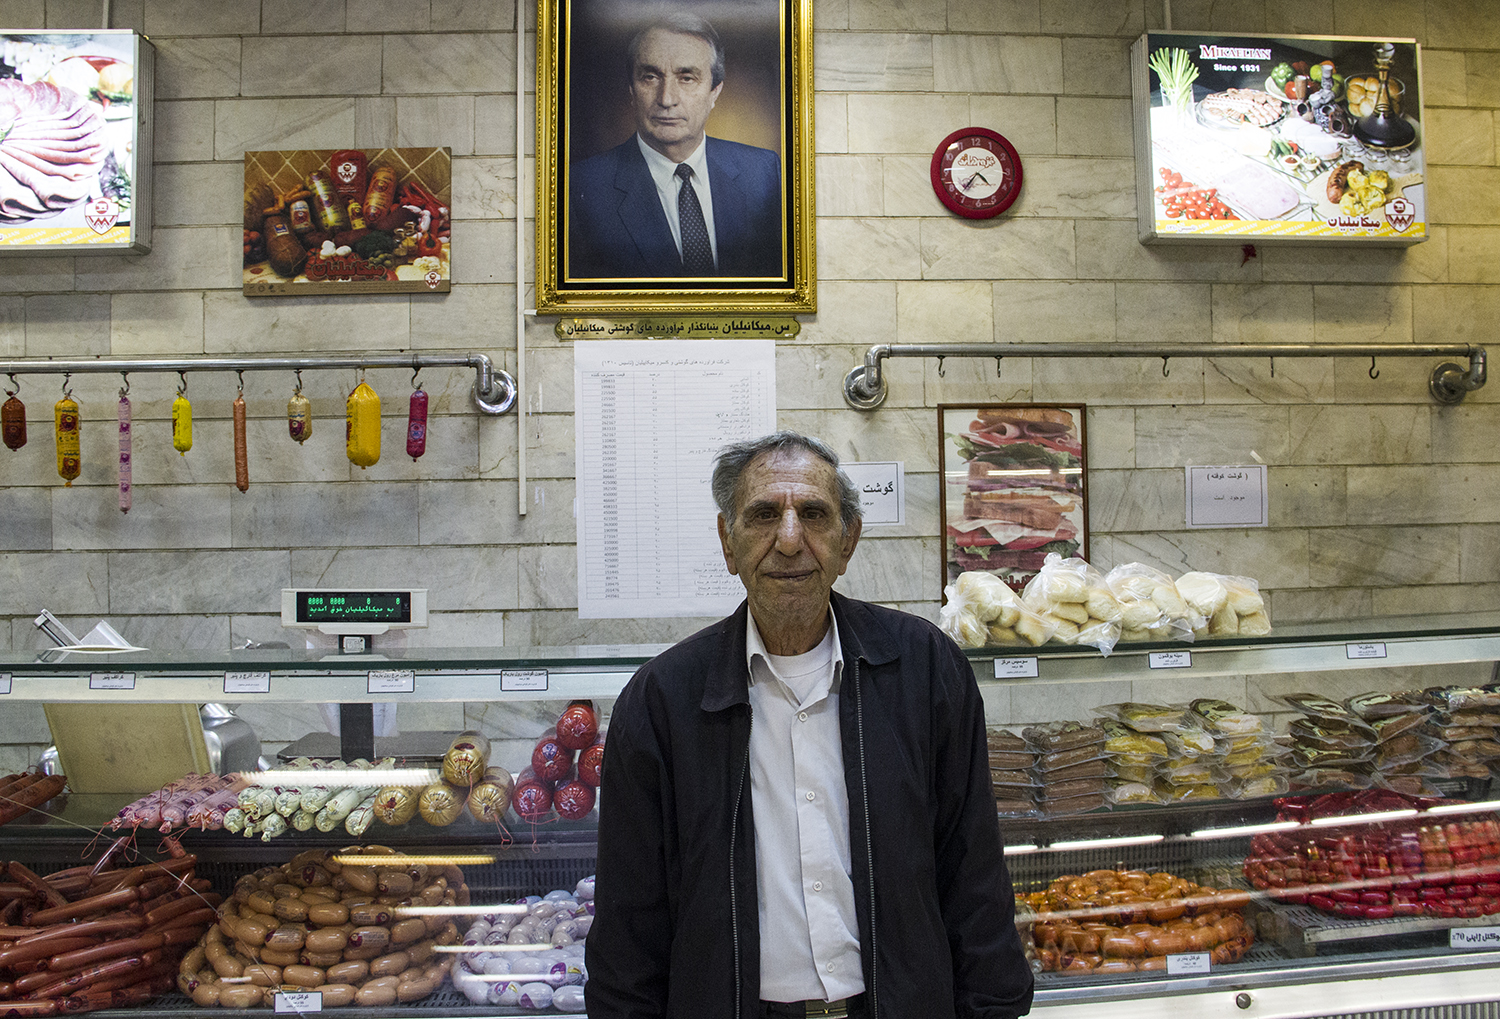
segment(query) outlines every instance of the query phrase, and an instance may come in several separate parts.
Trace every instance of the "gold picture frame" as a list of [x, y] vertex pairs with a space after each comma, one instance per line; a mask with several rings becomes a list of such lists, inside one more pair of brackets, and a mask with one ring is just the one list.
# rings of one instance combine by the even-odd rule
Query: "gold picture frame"
[[[542, 314], [661, 313], [795, 314], [815, 311], [815, 266], [811, 0], [745, 0], [732, 6], [692, 0], [538, 0], [536, 116], [536, 310]], [[637, 140], [637, 120], [654, 134], [649, 92], [634, 87], [626, 56], [630, 41], [665, 14], [669, 19], [697, 16], [708, 20], [722, 47], [722, 76], [707, 102], [708, 219], [715, 260], [713, 272], [689, 275], [681, 266], [679, 246], [645, 158], [658, 142]]]

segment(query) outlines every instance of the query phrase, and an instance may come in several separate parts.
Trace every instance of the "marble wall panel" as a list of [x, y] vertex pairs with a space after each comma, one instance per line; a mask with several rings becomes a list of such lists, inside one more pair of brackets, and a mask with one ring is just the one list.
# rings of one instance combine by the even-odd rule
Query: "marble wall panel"
[[[516, 105], [513, 92], [509, 95], [475, 95], [474, 102], [473, 152], [478, 155], [514, 155], [516, 146]], [[534, 109], [534, 96], [529, 95], [524, 108], [525, 150], [529, 156], [535, 152]]]
[[164, 101], [159, 96], [153, 107], [153, 135], [154, 161], [158, 173], [163, 164], [173, 162], [204, 161], [213, 159], [215, 103], [209, 100], [181, 101]]
[[991, 284], [982, 280], [955, 280], [951, 281], [906, 281], [897, 284], [896, 334], [916, 343], [945, 342], [962, 337], [971, 342], [986, 342], [993, 336], [997, 320], [1004, 321], [1012, 309], [992, 306], [1000, 303]]
[[408, 646], [434, 648], [500, 647], [505, 644], [506, 629], [503, 612], [471, 611], [458, 612], [442, 611], [430, 615], [427, 629], [408, 631]]
[[28, 357], [74, 357], [109, 354], [110, 298], [104, 294], [61, 294], [30, 296], [25, 300], [25, 352]]
[[302, 297], [264, 297], [246, 300], [237, 289], [229, 292], [207, 292], [204, 298], [206, 352], [225, 356], [297, 351], [311, 354], [355, 350], [396, 352], [409, 346], [410, 300], [406, 295]]
[[18, 773], [29, 769], [37, 763], [43, 745], [38, 743], [31, 745], [6, 745], [0, 746], [0, 772], [7, 774]]
[[1129, 70], [1129, 49], [1133, 38], [1117, 38], [1069, 37], [1062, 40], [1063, 73], [1061, 90], [1064, 94], [1079, 95], [1129, 97], [1131, 93]]
[[0, 556], [0, 614], [27, 615], [26, 624], [44, 607], [58, 614], [104, 612], [108, 607], [108, 559], [102, 552], [18, 552], [4, 551]]
[[1036, 343], [1072, 342], [1105, 343], [1113, 341], [1116, 298], [1115, 285], [1109, 282], [1059, 281], [1035, 281], [1017, 280], [993, 287], [993, 321], [1005, 339]]
[[1017, 726], [1064, 720], [1090, 721], [1094, 718], [1093, 709], [1103, 705], [1131, 700], [1131, 682], [1127, 680], [1110, 680], [1088, 683], [1054, 683], [1036, 680], [1031, 681], [1010, 684], [1012, 705], [1011, 715], [1006, 724]]
[[401, 96], [397, 98], [397, 128], [396, 145], [404, 147], [447, 146], [455, 157], [471, 155], [475, 152], [475, 117], [476, 97], [469, 95], [453, 96]]
[[848, 28], [855, 31], [923, 31], [944, 23], [946, 15], [947, 0], [902, 0], [896, 3], [882, 2], [878, 0], [850, 0]]
[[506, 219], [514, 221], [516, 208], [516, 165], [513, 157], [480, 157], [455, 159], [453, 166], [453, 205], [455, 216], [464, 219]]
[[837, 585], [839, 590], [864, 600], [884, 602], [917, 600], [936, 601], [940, 599], [942, 574], [940, 542], [934, 537], [920, 538], [894, 538], [874, 537], [861, 540], [845, 576]]
[[1464, 106], [1467, 100], [1465, 54], [1459, 50], [1443, 50], [1423, 47], [1422, 56], [1422, 86], [1424, 107], [1429, 110], [1439, 107]]
[[274, 26], [274, 32], [298, 33], [341, 32], [347, 29], [346, 12], [347, 0], [262, 0], [261, 4], [263, 25]]
[[1265, 0], [1265, 30], [1284, 35], [1310, 34], [1315, 35], [1334, 35], [1334, 0]]
[[[1182, 31], [1184, 26], [1191, 26], [1200, 31], [1220, 33], [1227, 32], [1266, 32], [1264, 5], [1260, 4], [1226, 4], [1209, 0], [1179, 0], [1171, 9], [1171, 19], [1175, 30]], [[1146, 15], [1148, 28], [1161, 29], [1163, 9], [1147, 4]]]
[[1138, 344], [1203, 343], [1211, 336], [1211, 288], [1202, 282], [1185, 284], [1117, 282], [1114, 286], [1116, 323], [1115, 340]]
[[[413, 349], [451, 352], [470, 350], [489, 354], [497, 367], [511, 368], [501, 363], [502, 348], [515, 348], [515, 287], [512, 283], [456, 284], [448, 294], [413, 295], [409, 307], [410, 344]], [[466, 232], [470, 224], [461, 223], [458, 229]], [[471, 372], [468, 379], [471, 386], [474, 378]]]
[[1081, 218], [1121, 218], [1130, 216], [1135, 208], [1135, 186], [1132, 175], [1134, 166], [1130, 160], [1080, 157], [1068, 158], [1043, 156], [1031, 160], [1025, 165], [1036, 172], [1026, 175], [1022, 192], [1011, 214], [1018, 216], [1075, 216]]
[[[161, 651], [173, 651], [181, 649], [229, 649], [229, 620], [227, 616], [213, 615], [132, 615], [130, 605], [113, 608], [106, 620], [134, 646]], [[99, 620], [82, 621], [78, 627], [69, 626], [81, 637]]]
[[813, 99], [814, 121], [814, 154], [833, 153], [845, 153], [849, 151], [849, 130], [848, 95], [841, 93], [816, 93]]
[[403, 3], [398, 0], [365, 0], [348, 5], [346, 13], [346, 31], [350, 33], [404, 33], [427, 32], [432, 30], [430, 6]]
[[515, 226], [513, 220], [469, 221], [453, 233], [450, 274], [454, 285], [473, 284], [513, 283], [515, 279], [515, 259], [516, 255]]
[[230, 163], [186, 163], [162, 165], [156, 169], [154, 184], [156, 196], [171, 196], [170, 201], [156, 201], [153, 205], [153, 227], [210, 225], [242, 222], [242, 203], [233, 200], [243, 190], [243, 167]]
[[1495, 563], [1500, 560], [1500, 528], [1490, 524], [1470, 525], [1460, 528], [1459, 548], [1461, 565], [1458, 579], [1462, 582], [1473, 584], [1493, 584], [1495, 579]]
[[241, 160], [245, 151], [343, 148], [354, 145], [356, 100], [351, 96], [315, 99], [264, 99], [220, 100], [215, 109], [215, 158], [226, 161]]
[[417, 483], [369, 483], [325, 485], [292, 484], [253, 486], [245, 493], [232, 493], [230, 528], [233, 547], [245, 548], [350, 547], [356, 549], [386, 546], [412, 546], [417, 539]]
[[1261, 280], [1261, 259], [1245, 261], [1239, 249], [1226, 246], [1171, 245], [1142, 245], [1138, 239], [1134, 216], [1127, 220], [1080, 220], [1075, 225], [1077, 241], [1077, 276], [1089, 279], [1206, 281], [1255, 284]]
[[1500, 168], [1467, 166], [1428, 166], [1427, 180], [1430, 221], [1446, 225], [1500, 225]]
[[1254, 462], [1249, 453], [1253, 450], [1265, 461], [1278, 464], [1286, 462], [1289, 442], [1288, 412], [1285, 408], [1248, 406], [1230, 407], [1179, 407], [1138, 412], [1136, 430], [1136, 462], [1139, 467], [1176, 467]]
[[291, 553], [292, 584], [296, 586], [341, 587], [352, 585], [412, 585], [428, 589], [429, 611], [492, 611], [517, 607], [519, 553], [513, 548], [501, 546], [431, 546], [390, 548], [344, 546], [334, 549]]
[[[1013, 696], [1013, 688], [1009, 685], [986, 682], [981, 679], [980, 691], [984, 706], [985, 723], [987, 727], [1002, 727], [1009, 726], [1014, 713]], [[990, 671], [988, 667], [981, 669], [979, 663], [974, 663], [976, 673], [981, 675]]]
[[933, 36], [933, 89], [938, 92], [973, 93], [1036, 93], [1046, 91], [1039, 83], [1061, 81], [1063, 68], [1063, 42], [1055, 37], [1010, 35], [950, 35]]
[[1162, 361], [1128, 357], [1113, 359], [1089, 358], [1036, 358], [1033, 362], [1032, 395], [1035, 402], [1102, 404], [1202, 404], [1202, 364], [1197, 358], [1172, 359], [1167, 378], [1162, 376]]
[[1447, 227], [1448, 281], [1459, 283], [1495, 285], [1500, 282], [1500, 230], [1493, 227]]
[[919, 94], [857, 94], [848, 96], [848, 151], [855, 153], [893, 154], [904, 153], [930, 157], [935, 148], [954, 129], [947, 125], [968, 121], [969, 104], [967, 96]]
[[361, 96], [354, 99], [354, 147], [364, 149], [390, 146], [394, 144], [397, 136], [397, 97], [383, 97]]
[[1484, 344], [1486, 336], [1491, 335], [1489, 324], [1500, 319], [1500, 288], [1489, 286], [1430, 286], [1416, 289], [1413, 295], [1413, 341], [1419, 343], [1445, 344], [1462, 343]]
[[1337, 396], [1335, 381], [1337, 364], [1333, 359], [1315, 358], [1289, 358], [1267, 359], [1237, 357], [1205, 358], [1204, 391], [1206, 403], [1230, 404], [1248, 401], [1271, 404], [1317, 404], [1333, 402]]
[[[1113, 539], [1110, 559], [1105, 567], [1127, 562], [1142, 562], [1177, 576], [1191, 570], [1238, 575], [1251, 574], [1263, 589], [1300, 588], [1322, 582], [1311, 579], [1309, 573], [1309, 545], [1312, 541], [1307, 532], [1287, 529], [1208, 529], [1120, 536]], [[1317, 531], [1316, 540], [1321, 542], [1324, 532]]]
[[381, 39], [379, 35], [353, 34], [332, 38], [319, 34], [303, 36], [246, 37], [242, 43], [240, 96], [326, 96], [330, 81], [340, 82], [340, 93], [356, 95], [378, 95], [381, 91]]
[[1088, 449], [1087, 500], [1091, 534], [1178, 529], [1183, 525], [1185, 510], [1185, 475], [1181, 470], [1151, 470], [1111, 469], [1126, 466], [1100, 456], [1091, 441]]
[[818, 225], [816, 244], [820, 280], [913, 279], [922, 276], [923, 257], [921, 243], [921, 224], [915, 221], [899, 221], [861, 218], [827, 220]]
[[[886, 361], [886, 372], [893, 378], [921, 374], [926, 400], [914, 406], [931, 408], [941, 403], [983, 404], [990, 403], [1032, 403], [1033, 358], [1007, 357], [1000, 362], [998, 377], [996, 361], [989, 358], [947, 358], [940, 364], [934, 359], [925, 359], [918, 365], [907, 362]], [[1024, 339], [1006, 330], [994, 339], [1001, 342]], [[979, 342], [989, 338], [963, 337], [965, 341]], [[936, 421], [936, 412], [930, 410], [932, 420]]]
[[53, 539], [55, 549], [114, 549], [227, 548], [230, 544], [229, 496], [233, 488], [200, 486], [151, 486], [133, 489], [130, 514], [121, 514], [114, 493], [104, 486], [79, 499], [57, 497], [53, 501]]
[[815, 32], [813, 44], [817, 56], [813, 73], [815, 92], [927, 92], [933, 87], [934, 62], [932, 37], [926, 34], [850, 33]]
[[1396, 523], [1409, 526], [1454, 523], [1494, 523], [1500, 513], [1500, 465], [1452, 465], [1402, 464], [1392, 467], [1348, 467], [1349, 522], [1355, 525]]
[[881, 158], [884, 214], [888, 217], [943, 216], [948, 214], [937, 198], [931, 184], [930, 169], [931, 155], [887, 155]]
[[20, 358], [25, 356], [25, 329], [26, 323], [25, 298], [18, 296], [0, 297], [0, 357], [8, 358]]
[[518, 605], [530, 608], [553, 609], [576, 609], [578, 605], [578, 559], [576, 545], [553, 544], [540, 546], [527, 546], [520, 550]]
[[194, 0], [153, 0], [146, 13], [145, 33], [152, 36], [193, 35], [256, 35], [260, 29], [260, 9], [258, 4], [232, 5], [205, 4]]
[[525, 392], [521, 396], [526, 402], [528, 413], [545, 413], [572, 414], [574, 407], [573, 350], [571, 346], [539, 346], [528, 342], [526, 354]]
[[7, 521], [3, 541], [5, 550], [13, 551], [34, 550], [51, 550], [53, 546], [52, 523], [52, 493], [42, 488], [8, 487], [0, 490], [0, 517]]
[[517, 515], [517, 489], [515, 481], [454, 482], [428, 482], [419, 487], [420, 544], [439, 546], [490, 545], [495, 544], [530, 545], [572, 540], [574, 529], [572, 504], [574, 485], [570, 478], [567, 482], [528, 482], [528, 507], [525, 517]]
[[[1059, 154], [1133, 158], [1134, 146], [1131, 106], [1129, 100], [1059, 97], [1057, 101], [1057, 150]], [[1126, 183], [1133, 185], [1134, 163], [1122, 168]], [[1133, 209], [1133, 205], [1122, 215], [1128, 216]]]
[[203, 296], [201, 292], [116, 293], [110, 299], [110, 334], [109, 353], [116, 357], [156, 355], [186, 355], [202, 353], [204, 332]]
[[466, 94], [514, 92], [516, 40], [513, 32], [459, 34], [387, 34], [382, 36], [384, 48], [382, 93], [398, 95], [444, 93]]
[[1462, 164], [1494, 166], [1496, 153], [1494, 116], [1492, 110], [1481, 110], [1431, 108], [1426, 111], [1424, 147], [1430, 164]]
[[924, 220], [921, 225], [922, 277], [928, 279], [1067, 279], [1074, 277], [1076, 264], [1073, 222], [1068, 220], [962, 220], [951, 218]]
[[[1371, 403], [1405, 404], [1432, 407], [1429, 385], [1432, 370], [1440, 362], [1436, 359], [1410, 358], [1385, 358], [1367, 359], [1347, 357], [1337, 359], [1333, 365], [1336, 403], [1355, 405]], [[1480, 390], [1478, 394], [1468, 397], [1476, 402], [1493, 402], [1495, 395]], [[1460, 356], [1459, 360], [1466, 368], [1468, 359]]]
[[1430, 0], [1425, 4], [1426, 18], [1426, 37], [1423, 44], [1447, 48], [1461, 47], [1491, 50], [1500, 49], [1500, 27], [1490, 18], [1475, 18], [1473, 6], [1460, 0]]
[[47, 28], [45, 0], [17, 0], [7, 5], [6, 16], [7, 24], [13, 25], [17, 29], [42, 29]]
[[155, 82], [156, 100], [229, 98], [239, 96], [242, 46], [239, 37], [191, 37], [156, 36], [151, 32], [156, 49]]
[[1470, 51], [1465, 53], [1465, 96], [1468, 106], [1500, 106], [1500, 54]]
[[75, 280], [79, 290], [194, 290], [209, 286], [239, 286], [242, 248], [233, 246], [242, 242], [242, 226], [207, 226], [154, 229], [150, 256], [97, 256], [79, 260]]
[[1410, 343], [1412, 335], [1412, 299], [1410, 287], [1352, 287], [1341, 285], [1314, 286], [1314, 341], [1318, 343]]
[[1040, 32], [1040, 0], [948, 0], [948, 29], [954, 32], [974, 32], [985, 33], [995, 31], [997, 25], [1019, 34], [1035, 34]]
[[1306, 334], [1306, 323], [1314, 321], [1314, 289], [1310, 286], [1286, 285], [1251, 285], [1215, 284], [1212, 295], [1213, 327], [1212, 339], [1217, 342], [1259, 344], [1286, 342], [1292, 337]]
[[[428, 420], [426, 449], [420, 459], [414, 460], [406, 454], [406, 419], [404, 415], [384, 423], [382, 456], [375, 465], [357, 472], [361, 480], [389, 482], [475, 479], [479, 477], [479, 422], [477, 413], [430, 415]], [[392, 405], [405, 408], [410, 394], [399, 393], [390, 397]], [[278, 425], [284, 431], [284, 421]]]
[[1430, 410], [1425, 407], [1368, 407], [1340, 405], [1292, 408], [1290, 412], [1291, 443], [1286, 455], [1286, 462], [1306, 464], [1426, 464], [1430, 457]]
[[1262, 275], [1266, 282], [1301, 283], [1357, 284], [1351, 289], [1357, 293], [1368, 293], [1370, 289], [1363, 284], [1433, 283], [1446, 281], [1450, 270], [1447, 234], [1450, 228], [1433, 225], [1430, 221], [1428, 239], [1417, 244], [1399, 248], [1370, 248], [1314, 246], [1263, 246], [1258, 249]]
[[1461, 529], [1456, 526], [1409, 527], [1397, 524], [1388, 526], [1372, 526], [1319, 530], [1309, 545], [1308, 575], [1310, 584], [1318, 587], [1423, 585], [1448, 582], [1461, 575]]
[[1369, 589], [1346, 588], [1333, 590], [1279, 590], [1270, 595], [1269, 612], [1273, 624], [1323, 620], [1365, 619], [1375, 614], [1373, 594]]
[[572, 477], [576, 475], [576, 451], [574, 447], [575, 426], [573, 416], [548, 414], [544, 415], [529, 415], [527, 419], [527, 475], [533, 478]]
[[843, 380], [849, 370], [863, 361], [864, 347], [834, 346], [783, 343], [778, 346], [776, 361], [776, 383], [777, 405], [779, 409], [812, 409], [837, 410], [844, 407]]
[[1347, 469], [1341, 466], [1325, 467], [1291, 467], [1278, 465], [1268, 471], [1270, 524], [1274, 527], [1315, 526], [1345, 526], [1349, 523]]
[[580, 619], [574, 609], [527, 612], [531, 628], [530, 642], [533, 646], [550, 647], [595, 644], [673, 644], [716, 620], [712, 617], [594, 619]]
[[499, 31], [515, 27], [515, 4], [511, 2], [490, 2], [486, 0], [432, 0], [430, 7], [430, 20], [431, 30], [440, 32], [459, 31]]
[[1142, 10], [1131, 5], [1118, 3], [1113, 0], [1040, 0], [1040, 18], [1042, 31], [1051, 33], [1080, 34], [1108, 36], [1137, 36], [1144, 30], [1145, 24]]
[[816, 175], [817, 206], [822, 216], [879, 216], [883, 214], [883, 160], [873, 155], [851, 156], [834, 156], [824, 155], [817, 160]]
[[134, 615], [202, 613], [223, 614], [274, 610], [280, 607], [280, 589], [291, 586], [289, 553], [282, 551], [211, 550], [113, 553], [109, 555], [109, 601], [112, 611], [125, 611]]
[[1092, 407], [1088, 410], [1086, 418], [1085, 443], [1090, 464], [1124, 468], [1134, 467], [1136, 463], [1135, 440], [1135, 427], [1136, 411], [1129, 408]]
[[884, 407], [874, 413], [854, 415], [845, 410], [811, 410], [782, 412], [778, 416], [778, 426], [818, 437], [830, 445], [841, 459], [859, 461], [902, 461], [909, 472], [931, 472], [937, 469], [936, 411], [931, 408], [904, 408]]
[[1430, 437], [1430, 456], [1433, 463], [1491, 463], [1496, 460], [1497, 450], [1494, 436], [1500, 433], [1500, 410], [1491, 405], [1471, 404], [1467, 402], [1456, 407], [1443, 408], [1431, 414]]

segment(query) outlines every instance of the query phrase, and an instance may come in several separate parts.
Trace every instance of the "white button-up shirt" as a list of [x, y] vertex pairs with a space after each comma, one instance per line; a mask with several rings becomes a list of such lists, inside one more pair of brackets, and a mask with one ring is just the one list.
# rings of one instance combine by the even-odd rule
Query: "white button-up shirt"
[[750, 759], [760, 923], [760, 999], [773, 1001], [836, 1000], [864, 992], [851, 866], [848, 801], [840, 739], [839, 706], [842, 654], [831, 612], [829, 630], [818, 647], [800, 656], [775, 656], [766, 651], [752, 615], [748, 620], [747, 647], [752, 715]]
[[[677, 163], [656, 151], [637, 134], [636, 139], [654, 183], [680, 257], [682, 253], [682, 242], [678, 209], [678, 192], [684, 184], [676, 175]], [[713, 205], [706, 156], [706, 144], [701, 143], [684, 162], [693, 169], [691, 184], [695, 190], [703, 213], [713, 255], [717, 266], [718, 255]]]

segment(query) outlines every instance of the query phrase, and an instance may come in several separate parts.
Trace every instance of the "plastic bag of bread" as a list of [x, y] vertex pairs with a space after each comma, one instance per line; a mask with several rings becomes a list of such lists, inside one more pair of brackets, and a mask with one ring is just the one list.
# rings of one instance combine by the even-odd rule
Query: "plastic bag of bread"
[[1064, 558], [1055, 553], [1048, 553], [1041, 569], [1027, 584], [1021, 595], [1022, 604], [1044, 619], [1052, 621], [1056, 628], [1051, 638], [1062, 643], [1079, 644], [1095, 647], [1104, 655], [1110, 654], [1121, 636], [1121, 607], [1105, 582], [1104, 575], [1081, 558]]
[[1055, 627], [1024, 606], [1014, 591], [994, 574], [981, 571], [967, 571], [944, 589], [945, 603], [939, 613], [939, 626], [961, 646], [972, 648], [1001, 645], [1020, 645], [1041, 646], [1053, 636]]
[[1265, 636], [1271, 632], [1271, 625], [1256, 581], [1250, 578], [1202, 572], [1189, 572], [1178, 577], [1175, 583], [1178, 593], [1194, 612], [1206, 618], [1206, 623], [1195, 631], [1195, 637]]
[[1117, 566], [1106, 573], [1105, 582], [1121, 608], [1121, 641], [1193, 640], [1194, 631], [1206, 625], [1207, 618], [1194, 613], [1178, 593], [1175, 583], [1168, 574], [1142, 563], [1130, 563]]

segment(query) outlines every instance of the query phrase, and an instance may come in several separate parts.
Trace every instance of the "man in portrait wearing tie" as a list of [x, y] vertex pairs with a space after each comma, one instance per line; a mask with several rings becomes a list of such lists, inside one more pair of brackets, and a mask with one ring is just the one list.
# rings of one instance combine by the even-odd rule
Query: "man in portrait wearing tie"
[[569, 185], [567, 275], [572, 279], [783, 277], [780, 157], [770, 150], [706, 136], [706, 122], [723, 89], [724, 55], [717, 33], [705, 19], [682, 10], [651, 23], [632, 38], [626, 50], [630, 96], [637, 132], [621, 144], [571, 167]]

